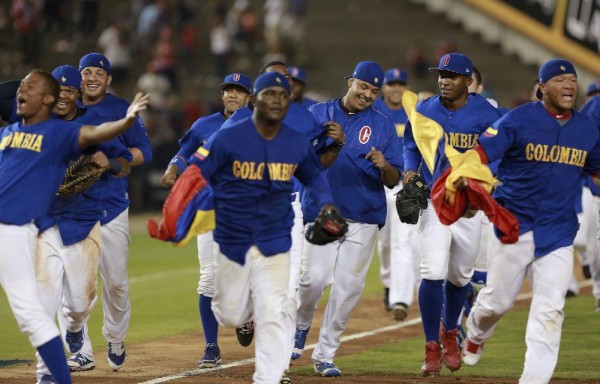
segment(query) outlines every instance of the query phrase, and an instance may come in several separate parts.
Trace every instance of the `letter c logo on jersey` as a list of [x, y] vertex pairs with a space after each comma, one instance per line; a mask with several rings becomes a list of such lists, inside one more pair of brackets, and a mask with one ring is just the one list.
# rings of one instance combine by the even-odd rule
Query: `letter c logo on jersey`
[[361, 144], [365, 144], [369, 141], [372, 131], [370, 127], [368, 126], [363, 126], [360, 131], [359, 136], [359, 140]]

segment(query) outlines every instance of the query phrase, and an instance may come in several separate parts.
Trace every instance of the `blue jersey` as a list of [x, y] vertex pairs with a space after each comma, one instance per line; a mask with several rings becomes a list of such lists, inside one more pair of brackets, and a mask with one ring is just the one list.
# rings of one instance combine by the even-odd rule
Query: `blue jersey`
[[[291, 102], [287, 113], [282, 122], [292, 129], [304, 134], [307, 140], [311, 142], [313, 149], [317, 154], [324, 150], [327, 140], [326, 135], [327, 131], [324, 126], [317, 124], [312, 114], [306, 109], [296, 103]], [[226, 128], [242, 120], [251, 117], [253, 113], [250, 104], [238, 109], [234, 113], [221, 127]], [[298, 180], [294, 179], [294, 192], [298, 192], [302, 194], [302, 185]]]
[[399, 147], [399, 156], [402, 161], [402, 169], [403, 167], [403, 146], [405, 127], [408, 120], [408, 117], [404, 108], [399, 109], [395, 110], [390, 109], [384, 102], [383, 98], [379, 98], [373, 104], [374, 108], [378, 110], [391, 119], [395, 126], [398, 139]]
[[184, 171], [187, 166], [187, 161], [194, 153], [198, 148], [205, 144], [209, 137], [219, 129], [223, 124], [227, 120], [222, 112], [218, 112], [207, 116], [202, 116], [193, 123], [191, 127], [179, 141], [180, 149], [169, 163], [177, 165], [179, 174]]
[[[360, 112], [348, 115], [340, 106], [340, 99], [335, 99], [328, 102], [316, 104], [309, 109], [317, 121], [322, 124], [328, 121], [335, 121], [341, 125], [345, 134], [346, 141], [335, 161], [325, 172], [330, 185], [336, 207], [340, 210], [342, 216], [348, 219], [364, 223], [384, 225], [387, 213], [384, 186], [381, 180], [381, 172], [371, 161], [366, 159], [366, 155], [373, 147], [382, 152], [389, 164], [401, 171], [401, 163], [396, 132], [392, 121], [383, 114], [372, 107]], [[305, 221], [314, 221], [318, 213], [320, 207], [309, 195], [305, 194], [302, 200], [302, 207]]]
[[328, 186], [322, 174], [322, 169], [309, 143], [302, 134], [291, 129], [283, 123], [279, 133], [272, 140], [266, 140], [259, 135], [251, 118], [242, 120], [226, 129], [222, 129], [210, 137], [207, 143], [190, 159], [191, 163], [198, 165], [213, 189], [216, 218], [216, 225], [213, 235], [223, 254], [233, 261], [244, 264], [247, 251], [254, 243], [266, 257], [289, 251], [291, 244], [291, 231], [294, 214], [291, 206], [290, 195], [293, 191], [292, 175], [300, 180], [308, 187], [315, 188], [314, 196], [318, 196], [321, 205], [332, 201]]
[[476, 94], [469, 94], [467, 104], [455, 111], [448, 110], [442, 103], [441, 96], [431, 97], [419, 103], [416, 109], [419, 113], [437, 122], [444, 130], [444, 142], [441, 142], [435, 162], [433, 175], [425, 164], [413, 137], [411, 123], [407, 122], [404, 139], [404, 170], [420, 171], [421, 176], [430, 188], [444, 171], [450, 166], [443, 150], [443, 145], [449, 145], [461, 153], [476, 146], [479, 136], [497, 120], [501, 117], [500, 112], [484, 98]]
[[22, 225], [32, 222], [47, 213], [62, 181], [69, 161], [81, 154], [78, 143], [80, 124], [52, 118], [46, 121], [26, 126], [16, 123], [0, 129], [0, 197], [0, 222], [5, 224]]
[[[580, 112], [584, 114], [594, 122], [600, 130], [600, 96], [594, 96], [587, 101], [581, 108]], [[597, 186], [589, 175], [585, 175], [583, 178], [583, 185], [588, 187], [594, 196], [600, 196], [600, 187]]]
[[[119, 179], [105, 175], [105, 180], [108, 184], [107, 190], [102, 202], [103, 208], [103, 217], [100, 223], [105, 224], [111, 221], [122, 212], [129, 207], [129, 200], [127, 192], [127, 178], [121, 178]], [[129, 104], [126, 100], [122, 99], [111, 94], [107, 94], [101, 102], [93, 105], [87, 106], [88, 111], [86, 114], [92, 113], [97, 115], [100, 122], [114, 121], [123, 118], [126, 114]], [[133, 126], [125, 132], [118, 136], [119, 141], [128, 148], [136, 147], [142, 152], [145, 164], [151, 161], [152, 155], [152, 148], [145, 128], [141, 119], [138, 116]]]
[[[108, 187], [108, 180], [114, 177], [107, 172], [85, 192], [68, 196], [56, 196], [50, 210], [46, 216], [37, 221], [40, 233], [57, 224], [64, 245], [67, 246], [84, 240], [89, 234], [93, 227], [103, 217], [102, 199]], [[101, 151], [110, 159], [121, 157], [129, 161], [132, 161], [132, 153], [116, 137], [96, 146], [97, 150]], [[101, 123], [95, 114], [85, 113], [72, 121], [84, 125], [97, 125]]]
[[600, 170], [600, 134], [597, 127], [583, 114], [576, 112], [563, 127], [548, 113], [540, 101], [520, 106], [507, 113], [498, 121], [479, 140], [490, 161], [500, 159], [497, 177], [503, 183], [495, 189], [494, 196], [498, 202], [518, 218], [520, 223], [520, 233], [533, 231], [535, 247], [535, 256], [543, 256], [556, 249], [571, 245], [578, 229], [578, 222], [574, 206], [576, 195], [581, 193], [580, 185], [582, 169], [594, 173]]

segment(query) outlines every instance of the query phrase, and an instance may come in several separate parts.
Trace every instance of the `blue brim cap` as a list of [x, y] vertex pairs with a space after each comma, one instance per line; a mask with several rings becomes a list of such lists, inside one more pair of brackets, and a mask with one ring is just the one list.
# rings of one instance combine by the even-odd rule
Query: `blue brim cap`
[[90, 67], [96, 67], [104, 69], [108, 74], [111, 74], [110, 63], [107, 58], [103, 55], [99, 53], [90, 53], [85, 55], [80, 59], [79, 66], [79, 71], [81, 71], [85, 68]]
[[245, 90], [249, 95], [251, 92], [251, 81], [249, 77], [243, 74], [239, 73], [232, 73], [234, 74], [227, 75], [224, 79], [221, 85], [221, 90], [228, 86], [232, 85], [237, 86]]
[[358, 63], [352, 75], [345, 77], [348, 78], [353, 78], [361, 80], [366, 82], [378, 88], [379, 88], [383, 85], [384, 73], [382, 69], [376, 62], [372, 61], [363, 61]]
[[288, 79], [280, 73], [276, 72], [268, 72], [261, 75], [255, 80], [253, 88], [253, 95], [256, 95], [266, 88], [275, 86], [284, 88], [288, 93], [291, 93], [290, 83]]
[[64, 65], [56, 68], [52, 71], [52, 76], [58, 81], [59, 85], [63, 86], [72, 87], [80, 90], [81, 88], [82, 77], [79, 71], [74, 67], [70, 65]]
[[386, 71], [383, 84], [387, 84], [396, 82], [406, 84], [408, 84], [408, 76], [407, 72], [401, 69], [397, 68], [393, 68]]
[[[541, 84], [545, 83], [552, 78], [558, 76], [565, 74], [572, 74], [576, 75], [576, 71], [572, 63], [564, 59], [552, 59], [543, 64], [539, 71], [538, 77]], [[538, 90], [536, 92], [536, 97], [541, 100], [543, 95], [538, 86]]]
[[289, 66], [288, 68], [290, 75], [293, 80], [301, 82], [302, 84], [306, 84], [306, 75], [305, 71], [297, 67], [293, 66]]
[[429, 71], [435, 72], [446, 71], [456, 73], [467, 77], [471, 77], [473, 72], [473, 66], [471, 60], [465, 55], [458, 53], [450, 53], [444, 55], [440, 58], [438, 67], [429, 68]]

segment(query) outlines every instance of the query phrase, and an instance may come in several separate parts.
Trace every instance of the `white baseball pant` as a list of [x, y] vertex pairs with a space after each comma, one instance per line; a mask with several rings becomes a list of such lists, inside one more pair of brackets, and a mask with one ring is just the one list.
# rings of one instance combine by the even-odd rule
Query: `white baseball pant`
[[[59, 230], [57, 226], [51, 227], [41, 234], [38, 239], [38, 250], [36, 266], [37, 283], [41, 302], [47, 315], [52, 318], [60, 308], [63, 311], [68, 323], [64, 326], [70, 331], [75, 332], [79, 331], [87, 321], [96, 302], [97, 298], [96, 292], [98, 267], [100, 255], [100, 223], [98, 222], [92, 229], [86, 239], [74, 244], [64, 246]], [[36, 353], [37, 359], [37, 371], [38, 377], [42, 375], [51, 375], [40, 355]]]
[[534, 247], [533, 232], [530, 231], [520, 235], [517, 244], [503, 244], [495, 237], [491, 240], [488, 255], [489, 268], [486, 287], [482, 289], [467, 321], [468, 337], [476, 343], [481, 344], [491, 337], [498, 321], [513, 305], [524, 281], [528, 276], [532, 289], [532, 297], [525, 337], [527, 349], [525, 356], [524, 370], [518, 382], [530, 384], [549, 383], [557, 362], [560, 343], [565, 296], [573, 268], [573, 246], [560, 248], [542, 257], [534, 257]]
[[429, 208], [424, 210], [418, 224], [419, 240], [419, 253], [421, 257], [420, 272], [422, 279], [435, 280], [442, 280], [447, 279], [456, 286], [463, 287], [470, 281], [478, 252], [482, 227], [481, 223], [483, 212], [479, 211], [471, 218], [461, 218], [450, 226], [442, 225], [429, 200]]
[[59, 336], [59, 331], [52, 318], [45, 311], [38, 294], [35, 272], [35, 265], [38, 229], [33, 223], [19, 226], [0, 223], [0, 285], [4, 290], [11, 309], [21, 331], [27, 335], [32, 346], [36, 348]]
[[346, 237], [342, 242], [337, 241], [321, 246], [305, 242], [302, 264], [302, 273], [300, 277], [300, 284], [296, 328], [303, 329], [310, 327], [319, 300], [328, 286], [333, 284], [324, 314], [319, 336], [319, 342], [312, 355], [312, 360], [324, 362], [332, 362], [336, 352], [340, 345], [340, 338], [352, 311], [358, 303], [365, 286], [366, 276], [373, 257], [377, 237], [378, 225], [350, 222]]
[[220, 252], [215, 258], [215, 294], [212, 301], [212, 308], [218, 322], [224, 326], [239, 327], [253, 317], [255, 324], [255, 372], [253, 376], [253, 384], [273, 384], [279, 382], [289, 361], [289, 336], [285, 320], [288, 315], [287, 311], [290, 263], [289, 253], [283, 253], [267, 257], [262, 254], [256, 246], [251, 246], [246, 255], [246, 260], [243, 266], [229, 259]]

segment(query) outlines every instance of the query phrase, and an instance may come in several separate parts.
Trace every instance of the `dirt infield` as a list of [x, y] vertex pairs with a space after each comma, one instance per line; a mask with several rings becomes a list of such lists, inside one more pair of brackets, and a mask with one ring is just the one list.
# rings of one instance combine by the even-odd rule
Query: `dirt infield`
[[[174, 379], [168, 383], [180, 383], [234, 384], [251, 382], [254, 365], [251, 361], [239, 366], [217, 370], [209, 370], [197, 371], [197, 362], [202, 353], [203, 339], [201, 333], [197, 332], [146, 343], [127, 346], [127, 362], [120, 371], [114, 372], [108, 367], [104, 353], [99, 347], [95, 356], [97, 367], [92, 371], [73, 374], [73, 384], [122, 384], [139, 383], [184, 372], [190, 372], [191, 376]], [[296, 367], [310, 365], [310, 354], [308, 350], [291, 368], [290, 376], [294, 384], [308, 384], [329, 382], [354, 384], [389, 383], [403, 384], [430, 383], [467, 383], [471, 384], [486, 383], [502, 384], [517, 382], [514, 380], [461, 378], [459, 370], [455, 375], [436, 378], [424, 378], [420, 376], [417, 368], [414, 376], [389, 375], [385, 376], [373, 374], [358, 376], [346, 369], [341, 378], [334, 379], [315, 376], [305, 376], [293, 375]], [[363, 298], [355, 310], [344, 335], [348, 335], [392, 325], [397, 323], [383, 310], [380, 297]], [[422, 334], [421, 323], [410, 326], [380, 333], [361, 339], [344, 342], [336, 356], [345, 356], [361, 352], [395, 342], [403, 338], [416, 336]], [[233, 329], [221, 329], [219, 341], [224, 365], [253, 357], [253, 344], [248, 348], [239, 347]], [[7, 367], [0, 369], [0, 383], [29, 384], [35, 382], [35, 363], [29, 363]], [[318, 332], [310, 332], [307, 344], [315, 343]], [[317, 312], [315, 331], [321, 320], [322, 307]], [[578, 381], [560, 380], [552, 383], [582, 383]], [[411, 311], [409, 319], [415, 318], [418, 314], [416, 308]], [[517, 306], [527, 306], [528, 302], [520, 302]], [[420, 366], [420, 362], [416, 362], [416, 367]]]

